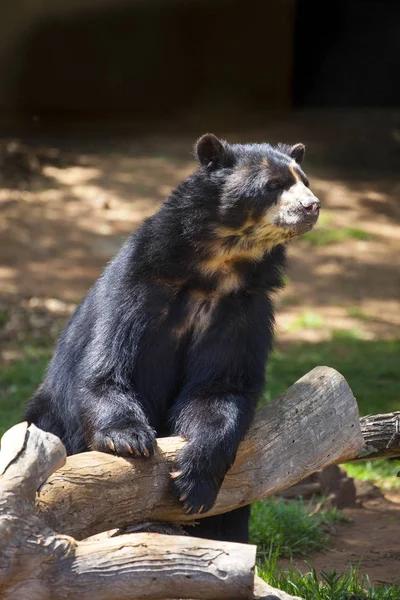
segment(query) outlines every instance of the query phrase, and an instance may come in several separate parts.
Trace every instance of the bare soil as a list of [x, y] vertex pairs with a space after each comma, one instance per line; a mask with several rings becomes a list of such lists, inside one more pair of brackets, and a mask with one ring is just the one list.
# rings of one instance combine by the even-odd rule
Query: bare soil
[[[40, 168], [21, 159], [14, 160], [14, 169], [2, 170], [3, 182], [0, 189], [1, 283], [1, 302], [8, 307], [23, 306], [29, 311], [39, 309], [55, 315], [70, 312], [95, 280], [110, 257], [116, 253], [127, 235], [147, 216], [153, 213], [173, 187], [195, 167], [191, 152], [194, 136], [165, 135], [156, 137], [96, 139], [62, 139], [30, 143], [29, 148]], [[304, 140], [308, 146], [305, 168], [310, 176], [313, 190], [322, 200], [321, 227], [328, 221], [332, 228], [355, 227], [373, 236], [371, 240], [349, 239], [316, 248], [300, 238], [291, 245], [287, 287], [278, 299], [278, 339], [280, 343], [302, 340], [317, 341], [329, 337], [333, 329], [359, 329], [365, 338], [382, 339], [400, 337], [400, 185], [394, 165], [400, 156], [396, 115], [327, 115], [314, 113], [274, 123], [266, 129], [225, 134], [229, 140]], [[296, 318], [305, 311], [317, 312], [323, 320], [319, 327], [295, 327]], [[368, 318], [363, 320], [351, 314], [355, 306]]]
[[[73, 310], [107, 262], [118, 250], [127, 235], [156, 210], [172, 188], [195, 167], [190, 151], [193, 141], [201, 130], [193, 135], [180, 136], [170, 132], [159, 136], [85, 139], [30, 140], [25, 148], [8, 148], [6, 140], [0, 152], [3, 157], [15, 152], [12, 160], [0, 167], [0, 229], [1, 251], [0, 276], [0, 308], [8, 314], [7, 324], [0, 333], [1, 357], [6, 361], [14, 359], [22, 350], [14, 341], [22, 342], [30, 336], [55, 336], [63, 321]], [[328, 220], [331, 228], [356, 227], [374, 236], [369, 240], [348, 238], [339, 243], [318, 247], [300, 239], [291, 245], [288, 285], [278, 299], [278, 343], [290, 343], [300, 340], [318, 341], [329, 337], [333, 330], [357, 328], [366, 339], [400, 338], [400, 185], [395, 168], [399, 158], [398, 114], [325, 114], [313, 113], [275, 121], [265, 127], [224, 134], [229, 141], [304, 141], [308, 148], [305, 164], [314, 191], [322, 201], [322, 224]], [[361, 569], [375, 582], [399, 582], [400, 538], [400, 498], [397, 491], [383, 497], [366, 500], [363, 507], [344, 510], [354, 522], [337, 526], [332, 551], [311, 558], [317, 568], [343, 570], [348, 564], [357, 564], [362, 555]], [[294, 327], [295, 320], [307, 310], [323, 317], [320, 327]], [[354, 317], [354, 306], [368, 318]]]
[[[381, 496], [364, 500], [359, 507], [343, 509], [343, 513], [350, 519], [350, 523], [342, 523], [337, 525], [330, 531], [331, 537], [331, 546], [325, 553], [313, 553], [307, 560], [319, 572], [336, 570], [337, 573], [342, 573], [350, 567], [359, 568], [360, 573], [367, 574], [372, 584], [400, 584], [400, 490], [393, 490]], [[303, 559], [295, 559], [293, 565], [306, 573], [310, 568]]]

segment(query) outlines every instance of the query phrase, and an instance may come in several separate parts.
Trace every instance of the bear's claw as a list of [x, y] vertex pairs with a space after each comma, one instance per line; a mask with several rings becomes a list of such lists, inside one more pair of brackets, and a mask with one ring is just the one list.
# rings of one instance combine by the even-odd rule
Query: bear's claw
[[123, 428], [110, 428], [101, 430], [95, 434], [91, 447], [92, 449], [97, 451], [115, 454], [119, 456], [130, 457], [143, 457], [148, 458], [154, 454], [155, 440], [155, 433], [149, 425], [139, 425]]

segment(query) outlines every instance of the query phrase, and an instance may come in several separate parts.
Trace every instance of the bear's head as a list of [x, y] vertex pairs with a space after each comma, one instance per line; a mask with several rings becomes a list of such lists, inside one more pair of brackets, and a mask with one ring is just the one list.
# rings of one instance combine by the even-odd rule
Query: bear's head
[[306, 149], [303, 144], [273, 146], [269, 144], [235, 144], [231, 145], [211, 134], [206, 134], [199, 139], [195, 149], [200, 165], [200, 169], [212, 182], [218, 194], [217, 218], [214, 227], [214, 240], [222, 242], [226, 253], [234, 257], [237, 253], [242, 258], [256, 259], [275, 246], [312, 229], [318, 218], [320, 206], [320, 202], [310, 190], [308, 180], [300, 165]]

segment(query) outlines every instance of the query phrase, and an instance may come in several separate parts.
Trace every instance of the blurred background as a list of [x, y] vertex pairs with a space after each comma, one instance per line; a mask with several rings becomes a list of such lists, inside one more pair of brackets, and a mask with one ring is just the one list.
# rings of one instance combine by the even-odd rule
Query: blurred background
[[340, 370], [349, 381], [363, 414], [393, 411], [400, 408], [400, 181], [400, 3], [396, 0], [339, 0], [327, 3], [314, 0], [67, 0], [1, 0], [0, 13], [0, 434], [20, 419], [25, 402], [40, 381], [61, 327], [129, 233], [158, 208], [171, 189], [195, 168], [192, 149], [197, 136], [210, 131], [231, 141], [305, 142], [307, 149], [304, 167], [323, 206], [317, 229], [291, 244], [286, 287], [277, 299], [277, 348], [269, 364], [266, 400], [277, 394], [314, 366], [325, 363]]
[[270, 369], [271, 385], [265, 394], [274, 394], [314, 364], [328, 363], [341, 369], [355, 388], [362, 412], [382, 412], [399, 408], [398, 369], [400, 362], [400, 213], [398, 176], [400, 161], [400, 2], [371, 0], [340, 1], [327, 5], [316, 0], [221, 0], [217, 1], [107, 0], [3, 0], [0, 7], [0, 200], [1, 356], [6, 373], [28, 359], [34, 374], [26, 389], [8, 377], [0, 426], [8, 426], [42, 374], [35, 361], [45, 365], [60, 328], [128, 234], [159, 206], [171, 189], [195, 167], [192, 150], [195, 139], [209, 130], [231, 141], [303, 142], [308, 147], [304, 167], [323, 206], [318, 228], [291, 245], [287, 285], [278, 298], [277, 351]]

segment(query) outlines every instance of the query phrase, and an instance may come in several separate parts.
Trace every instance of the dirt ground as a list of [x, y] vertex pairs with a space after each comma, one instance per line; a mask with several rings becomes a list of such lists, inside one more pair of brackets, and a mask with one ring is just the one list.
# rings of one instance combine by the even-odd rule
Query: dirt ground
[[[156, 136], [82, 136], [25, 140], [26, 147], [9, 147], [9, 141], [0, 142], [0, 259], [0, 308], [11, 315], [0, 334], [1, 357], [3, 361], [13, 360], [22, 350], [14, 342], [47, 330], [50, 337], [56, 334], [60, 324], [84, 295], [105, 264], [118, 250], [126, 236], [147, 216], [153, 213], [176, 183], [191, 172], [195, 164], [191, 152], [193, 142], [202, 131], [181, 135], [171, 130]], [[348, 238], [334, 244], [315, 246], [301, 239], [291, 245], [288, 284], [278, 299], [277, 337], [280, 344], [301, 340], [316, 341], [328, 339], [334, 329], [357, 329], [365, 339], [400, 338], [400, 183], [397, 175], [400, 155], [399, 113], [357, 113], [314, 113], [276, 119], [263, 127], [243, 129], [239, 132], [217, 132], [230, 141], [303, 141], [308, 146], [304, 168], [310, 177], [312, 189], [322, 201], [321, 226], [339, 229], [355, 227], [371, 235], [369, 239]], [[400, 497], [394, 491], [384, 498], [367, 500], [363, 507], [344, 511], [353, 519], [353, 524], [338, 526], [332, 551], [311, 558], [317, 568], [342, 570], [347, 564], [356, 564], [362, 554], [362, 569], [375, 582], [399, 582], [400, 536]], [[307, 311], [317, 313], [322, 318], [320, 327], [292, 327], [299, 315]], [[360, 313], [369, 317], [360, 320]]]
[[[69, 313], [86, 292], [109, 258], [116, 253], [128, 233], [137, 227], [143, 218], [153, 213], [176, 183], [191, 172], [195, 164], [190, 151], [197, 134], [173, 135], [166, 133], [157, 137], [92, 137], [28, 140], [34, 164], [27, 167], [25, 158], [11, 168], [3, 164], [3, 182], [0, 181], [1, 291], [0, 300], [5, 307], [22, 307], [27, 315], [37, 312], [39, 320], [48, 312], [50, 319]], [[330, 228], [355, 227], [372, 236], [369, 240], [348, 238], [338, 243], [315, 247], [300, 238], [290, 246], [289, 284], [278, 299], [278, 342], [283, 343], [300, 339], [314, 341], [328, 338], [333, 329], [358, 329], [366, 339], [400, 338], [400, 184], [396, 169], [400, 155], [399, 132], [397, 114], [387, 113], [375, 115], [313, 113], [272, 123], [267, 128], [224, 134], [231, 141], [262, 140], [303, 140], [307, 145], [305, 168], [311, 179], [312, 188], [322, 201], [321, 226], [328, 222]], [[317, 328], [291, 326], [303, 311], [312, 311], [321, 316], [322, 324]], [[354, 308], [369, 317], [362, 321], [354, 315]], [[10, 334], [3, 349], [3, 359], [6, 355]]]
[[[293, 565], [304, 572], [309, 570], [308, 561], [318, 572], [335, 570], [338, 574], [350, 567], [359, 569], [360, 573], [367, 574], [373, 585], [400, 583], [399, 565], [400, 561], [400, 490], [393, 490], [381, 496], [365, 499], [356, 508], [345, 508], [342, 512], [349, 518], [350, 522], [337, 524], [330, 531], [330, 548], [323, 553], [314, 553], [307, 559], [307, 563], [301, 559], [294, 560]], [[283, 565], [288, 563], [284, 560]]]

